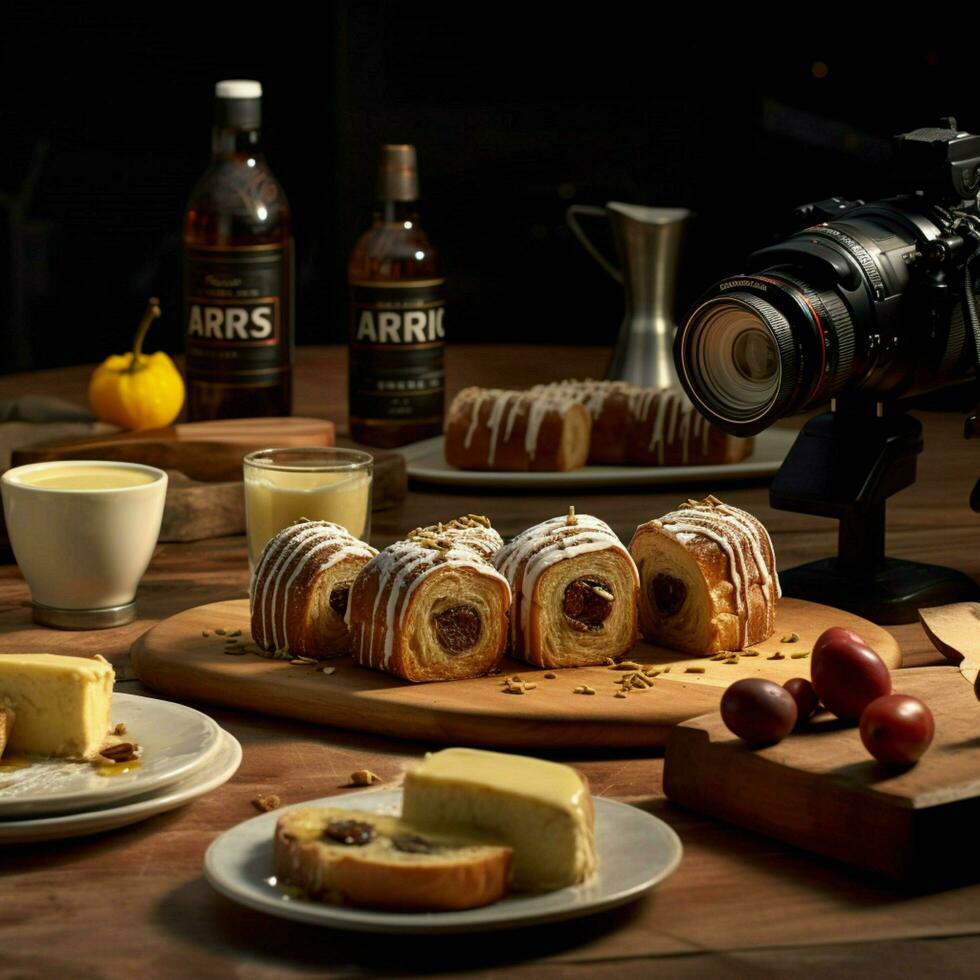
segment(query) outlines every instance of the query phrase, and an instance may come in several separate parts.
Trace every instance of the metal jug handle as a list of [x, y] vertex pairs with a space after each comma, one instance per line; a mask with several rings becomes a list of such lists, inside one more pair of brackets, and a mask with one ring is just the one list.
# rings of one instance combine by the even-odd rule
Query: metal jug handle
[[576, 237], [589, 253], [612, 278], [622, 284], [623, 280], [623, 273], [605, 257], [584, 233], [576, 218], [577, 214], [604, 218], [608, 217], [606, 209], [597, 205], [570, 205], [566, 211], [566, 222]]

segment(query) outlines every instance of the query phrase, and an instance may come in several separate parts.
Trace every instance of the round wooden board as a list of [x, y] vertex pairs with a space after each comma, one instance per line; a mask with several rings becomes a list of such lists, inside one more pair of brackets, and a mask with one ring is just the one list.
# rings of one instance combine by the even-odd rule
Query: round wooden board
[[[235, 656], [224, 654], [225, 636], [214, 634], [214, 629], [241, 630], [243, 639], [249, 639], [248, 600], [231, 600], [192, 608], [162, 621], [134, 643], [131, 653], [135, 672], [145, 685], [171, 696], [350, 729], [431, 742], [507, 748], [661, 746], [673, 725], [717, 709], [723, 689], [739, 677], [758, 676], [781, 682], [793, 676], [809, 677], [809, 656], [794, 659], [793, 654], [808, 654], [817, 635], [834, 624], [857, 630], [892, 668], [902, 665], [897, 641], [885, 630], [852, 614], [801, 600], [783, 598], [778, 605], [776, 631], [771, 639], [753, 648], [759, 656], [741, 656], [735, 664], [690, 657], [640, 641], [629, 656], [637, 662], [662, 669], [650, 689], [632, 692], [626, 699], [614, 698], [621, 672], [602, 666], [559, 670], [555, 679], [545, 679], [543, 670], [508, 660], [502, 665], [502, 674], [517, 674], [538, 686], [524, 695], [506, 694], [499, 675], [444, 683], [413, 684], [356, 665], [342, 658], [329, 661], [336, 671], [327, 676], [314, 665], [295, 665], [250, 654]], [[584, 684], [595, 689], [596, 695], [574, 694], [574, 688]], [[796, 643], [779, 642], [794, 631], [800, 637]], [[783, 659], [769, 659], [779, 650]]]

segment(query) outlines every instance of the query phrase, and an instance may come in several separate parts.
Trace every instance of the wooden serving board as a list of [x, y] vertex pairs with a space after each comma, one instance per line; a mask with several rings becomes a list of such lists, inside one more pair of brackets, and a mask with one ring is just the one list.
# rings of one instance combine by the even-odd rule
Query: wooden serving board
[[[240, 629], [247, 640], [249, 621], [248, 600], [233, 600], [192, 608], [159, 623], [136, 641], [131, 651], [134, 670], [145, 684], [168, 695], [340, 727], [426, 741], [511, 748], [649, 746], [663, 745], [671, 726], [716, 708], [727, 685], [744, 676], [760, 676], [782, 681], [793, 676], [809, 676], [809, 659], [793, 659], [792, 653], [808, 653], [818, 634], [834, 624], [858, 630], [892, 668], [902, 664], [898, 644], [886, 630], [851, 614], [801, 600], [783, 598], [779, 603], [775, 636], [756, 647], [758, 657], [741, 657], [736, 665], [686, 656], [640, 642], [630, 656], [634, 661], [670, 669], [656, 677], [653, 688], [615, 699], [621, 672], [602, 666], [557, 671], [556, 679], [544, 679], [544, 670], [506, 660], [501, 672], [535, 682], [537, 688], [523, 695], [505, 694], [500, 675], [445, 683], [412, 684], [340, 659], [328, 661], [337, 671], [327, 676], [312, 666], [265, 659], [253, 654], [232, 657], [223, 652], [224, 637], [213, 634], [215, 628]], [[584, 684], [595, 688], [596, 695], [574, 694], [574, 688]], [[795, 631], [800, 641], [781, 644], [780, 638]], [[766, 659], [777, 651], [785, 651], [783, 660]]]
[[672, 801], [819, 854], [899, 879], [945, 881], [980, 874], [980, 851], [976, 846], [976, 828], [980, 819], [980, 709], [971, 687], [955, 667], [928, 667], [903, 670], [894, 677], [894, 691], [918, 696], [931, 708], [937, 728], [932, 747], [914, 767], [903, 769], [878, 764], [865, 750], [856, 726], [845, 726], [827, 713], [820, 714], [803, 730], [768, 748], [753, 750], [727, 730], [716, 712], [675, 726], [667, 741], [663, 788]]

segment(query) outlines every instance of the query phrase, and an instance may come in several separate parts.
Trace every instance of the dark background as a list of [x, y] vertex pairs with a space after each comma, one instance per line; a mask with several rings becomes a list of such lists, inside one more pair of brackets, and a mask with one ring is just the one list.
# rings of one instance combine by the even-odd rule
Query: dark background
[[964, 129], [980, 128], [980, 83], [974, 31], [962, 24], [953, 32], [896, 22], [863, 29], [848, 18], [786, 24], [760, 16], [719, 20], [706, 9], [667, 13], [661, 5], [487, 5], [360, 2], [330, 5], [131, 5], [12, 3], [3, 8], [0, 186], [0, 371], [98, 360], [126, 347], [149, 294], [161, 295], [165, 315], [148, 347], [180, 351], [179, 285], [181, 216], [189, 191], [208, 161], [213, 83], [223, 77], [259, 78], [265, 87], [266, 152], [294, 207], [298, 255], [297, 340], [301, 343], [341, 342], [346, 336], [344, 267], [351, 245], [370, 219], [377, 149], [381, 142], [413, 142], [418, 146], [423, 196], [421, 223], [444, 253], [450, 277], [448, 330], [450, 339], [610, 343], [622, 314], [619, 289], [583, 251], [563, 224], [568, 204], [613, 201], [691, 207], [697, 214], [685, 253], [677, 304], [682, 309], [714, 278], [737, 270], [743, 254], [767, 241], [793, 205], [837, 194], [871, 199], [886, 189], [889, 136], [954, 114]]

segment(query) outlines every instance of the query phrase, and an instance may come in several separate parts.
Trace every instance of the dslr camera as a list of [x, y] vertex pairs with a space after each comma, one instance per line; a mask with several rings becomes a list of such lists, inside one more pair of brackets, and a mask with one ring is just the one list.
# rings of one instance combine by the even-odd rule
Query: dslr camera
[[735, 435], [755, 435], [785, 415], [802, 412], [831, 399], [891, 402], [976, 377], [980, 350], [975, 264], [980, 252], [980, 137], [958, 130], [954, 119], [943, 119], [941, 127], [920, 129], [895, 137], [893, 175], [907, 193], [871, 203], [835, 198], [799, 207], [793, 215], [801, 229], [750, 256], [745, 271], [717, 282], [700, 297], [675, 334], [674, 355], [680, 381], [698, 410], [713, 423]]

